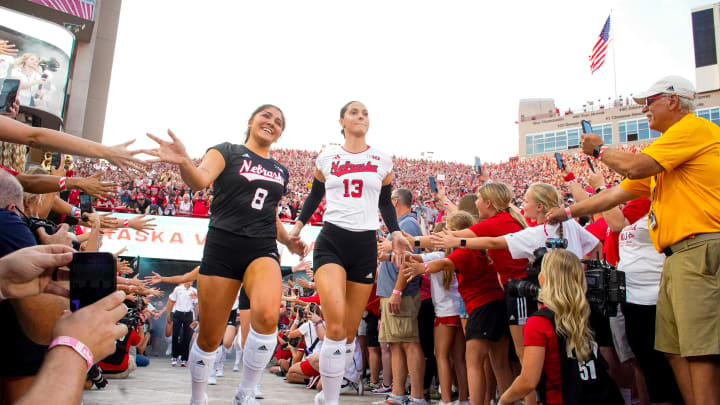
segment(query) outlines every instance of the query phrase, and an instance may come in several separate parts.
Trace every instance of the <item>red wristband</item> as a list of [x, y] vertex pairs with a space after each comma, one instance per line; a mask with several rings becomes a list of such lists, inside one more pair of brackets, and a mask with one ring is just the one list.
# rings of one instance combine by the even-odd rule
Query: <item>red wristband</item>
[[86, 345], [74, 338], [66, 336], [59, 336], [53, 340], [48, 348], [50, 350], [55, 347], [61, 345], [70, 347], [76, 351], [81, 357], [86, 360], [89, 370], [94, 363], [93, 354]]
[[570, 173], [563, 177], [564, 181], [569, 182], [576, 179], [574, 173], [570, 172]]
[[598, 155], [598, 159], [601, 160], [602, 160], [602, 158], [603, 152], [610, 146], [605, 145], [601, 147], [600, 147]]
[[60, 191], [62, 191], [66, 190], [66, 177], [61, 177], [59, 180], [59, 187]]
[[570, 207], [566, 207], [565, 210], [566, 215], [568, 218], [572, 218], [573, 217], [571, 213]]
[[424, 263], [425, 273], [425, 274], [429, 273], [429, 267], [427, 263]]
[[123, 223], [123, 227], [128, 227], [129, 221], [130, 220], [125, 219]]

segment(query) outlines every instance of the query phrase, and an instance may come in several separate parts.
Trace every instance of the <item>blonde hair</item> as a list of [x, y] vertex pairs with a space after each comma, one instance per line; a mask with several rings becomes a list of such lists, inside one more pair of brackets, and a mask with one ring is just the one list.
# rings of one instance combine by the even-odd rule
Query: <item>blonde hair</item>
[[[547, 212], [551, 209], [560, 206], [560, 196], [556, 188], [550, 184], [542, 183], [534, 183], [529, 187], [528, 191], [532, 196], [535, 202], [543, 205], [545, 212]], [[558, 226], [559, 238], [564, 238], [564, 226], [562, 222]]]
[[[447, 220], [447, 228], [452, 231], [456, 231], [461, 230], [468, 228], [473, 225], [477, 222], [470, 213], [463, 211], [458, 211], [451, 215]], [[453, 275], [451, 270], [444, 270], [443, 279], [443, 285], [446, 290], [449, 290]], [[449, 249], [446, 249], [446, 256], [450, 254]]]
[[[30, 201], [33, 201], [33, 204], [38, 203], [41, 199], [42, 194], [28, 192], [24, 190], [23, 195], [24, 206], [27, 207]], [[42, 168], [38, 166], [34, 166], [26, 170], [25, 170], [23, 174], [28, 175], [44, 175], [48, 173]]]
[[593, 333], [589, 326], [590, 308], [586, 298], [587, 285], [582, 264], [576, 255], [567, 250], [557, 249], [545, 254], [542, 265], [542, 274], [545, 280], [540, 292], [538, 299], [555, 313], [555, 331], [566, 339], [566, 350], [569, 355], [575, 352], [575, 356], [579, 362], [587, 361], [593, 348]]
[[488, 183], [481, 187], [477, 192], [484, 201], [489, 201], [495, 210], [508, 212], [515, 221], [524, 229], [528, 227], [526, 220], [520, 213], [510, 208], [510, 204], [513, 198], [513, 194], [510, 188], [505, 183]]

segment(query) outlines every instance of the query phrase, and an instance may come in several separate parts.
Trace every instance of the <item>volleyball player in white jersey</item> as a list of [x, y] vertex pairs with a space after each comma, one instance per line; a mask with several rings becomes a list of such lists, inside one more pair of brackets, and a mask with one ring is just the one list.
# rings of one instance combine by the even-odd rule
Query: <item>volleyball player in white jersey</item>
[[320, 354], [320, 373], [322, 377], [323, 391], [316, 395], [315, 404], [337, 405], [346, 363], [352, 361], [356, 332], [375, 279], [377, 264], [376, 231], [378, 227], [378, 207], [388, 229], [393, 233], [393, 247], [397, 264], [401, 266], [405, 251], [410, 248], [406, 239], [402, 237], [391, 198], [392, 160], [388, 155], [367, 145], [365, 137], [369, 127], [369, 116], [366, 107], [360, 102], [354, 101], [347, 104], [341, 109], [340, 122], [345, 140], [344, 146], [331, 146], [322, 151], [317, 158], [313, 185], [295, 227], [289, 234], [297, 237], [325, 194], [327, 202], [323, 228], [316, 240], [314, 250], [315, 282], [320, 298], [326, 323], [326, 336]]

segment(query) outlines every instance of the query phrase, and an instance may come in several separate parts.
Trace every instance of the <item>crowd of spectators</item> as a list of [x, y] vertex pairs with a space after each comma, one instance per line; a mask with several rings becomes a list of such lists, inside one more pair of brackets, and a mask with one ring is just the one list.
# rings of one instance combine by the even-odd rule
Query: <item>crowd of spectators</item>
[[[100, 210], [156, 215], [208, 217], [213, 197], [213, 186], [202, 190], [192, 190], [184, 184], [177, 168], [164, 164], [153, 164], [145, 174], [138, 174], [130, 181], [115, 167], [104, 161], [92, 160], [76, 160], [73, 172], [78, 176], [86, 177], [103, 171], [102, 180], [121, 184], [117, 192], [107, 198], [97, 198], [94, 205]], [[428, 177], [433, 176], [443, 185], [447, 195], [459, 197], [478, 188], [472, 165], [455, 162], [421, 159], [412, 159], [394, 156], [394, 188], [402, 187], [411, 190], [416, 197], [416, 204], [427, 204], [431, 208], [443, 208], [432, 206], [434, 197], [428, 183]], [[495, 181], [509, 184], [515, 195], [515, 205], [519, 206], [529, 184], [542, 182], [554, 185], [567, 199], [571, 198], [562, 174], [557, 168], [554, 156], [545, 155], [522, 158], [514, 158], [498, 163], [485, 163], [482, 171]], [[288, 193], [282, 202], [279, 213], [282, 219], [291, 220], [296, 218], [311, 188], [315, 160], [319, 152], [293, 149], [274, 149], [272, 157], [288, 168], [291, 174]], [[579, 150], [562, 153], [567, 171], [573, 172], [581, 183], [586, 183], [591, 171], [584, 155]], [[618, 184], [622, 179], [618, 174], [598, 165], [594, 168], [603, 174], [607, 184]], [[620, 145], [619, 150], [636, 152], [642, 149], [646, 144]], [[78, 204], [77, 193], [71, 193], [69, 203]], [[194, 163], [199, 164], [199, 158]]]

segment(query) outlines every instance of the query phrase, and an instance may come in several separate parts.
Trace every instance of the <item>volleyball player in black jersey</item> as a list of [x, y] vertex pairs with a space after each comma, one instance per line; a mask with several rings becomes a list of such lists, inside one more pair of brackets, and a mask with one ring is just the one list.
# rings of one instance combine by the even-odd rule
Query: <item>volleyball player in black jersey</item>
[[276, 345], [278, 307], [281, 299], [282, 281], [276, 240], [287, 246], [290, 252], [303, 256], [306, 246], [298, 236], [290, 237], [280, 223], [276, 210], [288, 182], [288, 170], [269, 156], [271, 144], [278, 140], [285, 126], [285, 119], [281, 110], [271, 105], [263, 105], [254, 111], [249, 121], [244, 145], [225, 143], [210, 147], [198, 167], [193, 164], [181, 141], [170, 131], [171, 143], [148, 134], [160, 147], [147, 151], [160, 161], [179, 165], [182, 180], [193, 190], [200, 190], [213, 184], [215, 192], [210, 221], [197, 283], [200, 326], [198, 337], [190, 352], [190, 367], [192, 382], [192, 404], [206, 404], [208, 400], [206, 392], [207, 380], [214, 361], [214, 353], [222, 339], [228, 315], [242, 285], [251, 301], [251, 326], [243, 354], [244, 367], [241, 381], [233, 401], [235, 405], [255, 404], [254, 389]]

